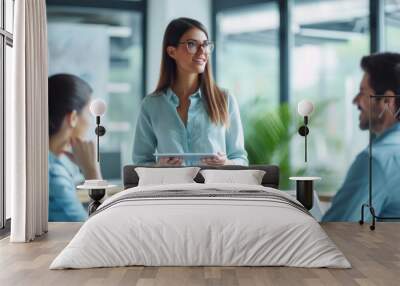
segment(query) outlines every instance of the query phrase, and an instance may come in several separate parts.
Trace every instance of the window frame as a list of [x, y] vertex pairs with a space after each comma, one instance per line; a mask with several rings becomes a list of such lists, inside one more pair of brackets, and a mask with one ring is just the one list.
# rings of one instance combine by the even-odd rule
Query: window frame
[[[216, 17], [219, 12], [229, 9], [241, 7], [248, 5], [269, 3], [270, 2], [278, 2], [280, 17], [279, 38], [280, 64], [281, 68], [279, 73], [280, 89], [280, 102], [288, 102], [290, 98], [290, 80], [291, 60], [290, 55], [292, 42], [289, 29], [290, 25], [293, 0], [282, 1], [276, 0], [220, 0], [218, 1], [212, 1], [211, 15], [212, 21], [212, 37], [215, 42], [218, 36], [217, 31], [217, 24]], [[2, 17], [0, 23], [0, 57], [1, 61], [0, 78], [0, 117], [3, 119], [0, 127], [0, 236], [9, 229], [10, 221], [6, 219], [6, 205], [5, 182], [5, 160], [4, 156], [5, 152], [5, 138], [4, 134], [5, 130], [5, 69], [6, 45], [13, 48], [13, 34], [5, 30], [6, 17], [5, 0], [0, 0]], [[142, 68], [144, 82], [142, 88], [142, 95], [145, 96], [145, 90], [147, 79], [146, 67], [147, 47], [147, 22], [148, 12], [146, 0], [135, 2], [119, 1], [95, 0], [48, 0], [45, 2], [49, 5], [92, 7], [126, 10], [133, 10], [142, 12], [142, 28], [143, 50]], [[376, 0], [370, 0], [369, 5], [370, 13], [369, 17], [370, 23], [370, 53], [382, 51], [385, 45], [383, 36], [384, 22], [384, 1]], [[218, 67], [214, 63], [214, 75]], [[216, 55], [214, 52], [213, 57], [214, 62], [216, 63]], [[16, 0], [12, 0], [14, 4]]]
[[[279, 59], [279, 66], [281, 67], [279, 70], [279, 102], [280, 104], [288, 102], [290, 97], [290, 71], [291, 59], [290, 54], [293, 41], [289, 28], [291, 19], [291, 10], [292, 0], [283, 1], [275, 0], [220, 0], [218, 1], [213, 1], [212, 10], [212, 38], [214, 42], [218, 42], [217, 14], [221, 12], [234, 9], [239, 9], [248, 6], [260, 4], [266, 4], [275, 2], [279, 11], [279, 27], [278, 31], [279, 35], [278, 39]], [[213, 70], [214, 74], [217, 75], [217, 53], [213, 53], [213, 63], [214, 61]]]
[[[279, 63], [280, 67], [279, 72], [279, 84], [280, 88], [279, 93], [279, 99], [280, 103], [286, 103], [290, 101], [291, 89], [290, 75], [292, 67], [292, 62], [291, 55], [293, 48], [293, 37], [290, 30], [292, 19], [293, 6], [295, 5], [295, 0], [287, 0], [283, 1], [279, 0], [220, 0], [216, 1], [213, 1], [212, 10], [212, 38], [215, 43], [218, 39], [217, 15], [218, 13], [231, 9], [244, 7], [256, 4], [264, 4], [272, 2], [276, 2], [279, 8], [280, 23], [279, 30], [279, 40], [278, 44], [279, 50]], [[370, 48], [370, 53], [380, 52], [384, 50], [384, 1], [378, 0], [369, 0]], [[213, 63], [214, 73], [215, 75], [218, 68], [216, 64], [217, 55], [214, 52], [213, 57]]]
[[370, 37], [370, 53], [382, 52], [385, 47], [385, 30], [384, 32], [385, 26], [384, 20], [385, 14], [385, 1], [375, 0], [370, 0], [369, 5], [369, 15]]
[[[13, 34], [6, 30], [6, 17], [10, 15], [6, 15], [6, 0], [0, 0], [1, 10], [0, 33], [0, 61], [1, 65], [0, 70], [0, 116], [1, 120], [0, 125], [0, 238], [9, 234], [10, 230], [11, 219], [6, 217], [6, 204], [5, 171], [5, 156], [6, 152], [5, 147], [5, 132], [6, 126], [5, 119], [6, 85], [5, 77], [6, 67], [6, 46], [13, 47]], [[15, 0], [10, 0], [13, 6], [15, 7]], [[15, 15], [14, 9], [12, 9], [12, 10]]]
[[147, 35], [148, 29], [147, 25], [148, 13], [148, 1], [146, 0], [129, 1], [123, 0], [115, 0], [111, 1], [107, 0], [46, 0], [47, 6], [63, 6], [93, 8], [102, 8], [107, 9], [129, 11], [133, 11], [140, 12], [142, 16], [142, 24], [141, 36], [143, 41], [142, 48], [142, 73], [143, 77], [142, 94], [142, 98], [144, 98], [146, 94], [147, 74], [146, 60], [147, 54]]
[[[217, 17], [219, 13], [235, 9], [245, 8], [257, 4], [267, 4], [273, 2], [278, 6], [279, 12], [279, 35], [278, 39], [279, 57], [279, 100], [280, 104], [291, 103], [293, 99], [292, 82], [291, 75], [293, 71], [293, 61], [292, 54], [294, 51], [294, 35], [291, 30], [292, 24], [292, 16], [295, 8], [296, 0], [219, 0], [213, 2], [211, 16], [212, 20], [211, 27], [213, 41], [217, 43], [219, 39]], [[384, 5], [385, 1], [377, 0], [369, 0], [369, 53], [374, 53], [383, 51], [385, 47], [384, 30]], [[214, 53], [212, 59], [214, 63], [213, 68], [214, 74], [217, 75], [216, 71], [218, 70], [217, 61], [218, 54]], [[316, 0], [298, 0], [298, 2], [312, 2]], [[288, 150], [288, 155], [290, 159], [290, 150]]]

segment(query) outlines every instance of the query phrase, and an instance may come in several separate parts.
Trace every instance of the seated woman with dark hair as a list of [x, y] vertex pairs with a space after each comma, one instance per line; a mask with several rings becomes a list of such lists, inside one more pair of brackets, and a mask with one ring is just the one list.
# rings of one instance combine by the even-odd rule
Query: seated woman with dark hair
[[78, 199], [76, 192], [76, 186], [81, 183], [86, 179], [101, 179], [100, 169], [95, 156], [95, 146], [93, 142], [85, 141], [82, 139], [88, 128], [90, 119], [89, 103], [91, 98], [92, 90], [88, 84], [77, 76], [66, 74], [58, 74], [49, 77], [48, 84], [49, 120], [49, 221], [84, 221], [87, 217], [87, 213]]

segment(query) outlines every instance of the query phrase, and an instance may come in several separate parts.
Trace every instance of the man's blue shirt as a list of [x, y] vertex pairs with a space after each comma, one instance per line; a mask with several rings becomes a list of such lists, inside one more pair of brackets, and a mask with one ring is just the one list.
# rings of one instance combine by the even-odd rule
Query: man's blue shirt
[[[372, 147], [372, 202], [377, 216], [387, 217], [392, 216], [400, 217], [400, 123], [396, 123], [382, 134], [373, 140]], [[369, 163], [368, 148], [365, 148], [356, 158], [349, 170], [342, 186], [334, 198], [331, 207], [324, 216], [322, 221], [359, 221], [361, 217], [361, 207], [363, 203], [368, 203], [369, 179]], [[366, 219], [372, 218], [369, 211], [366, 207], [365, 211]]]

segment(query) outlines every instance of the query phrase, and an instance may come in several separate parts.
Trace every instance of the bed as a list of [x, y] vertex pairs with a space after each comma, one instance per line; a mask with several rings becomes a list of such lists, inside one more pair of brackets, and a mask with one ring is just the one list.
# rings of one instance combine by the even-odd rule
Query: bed
[[[139, 177], [136, 171], [138, 166], [133, 165], [124, 167], [124, 184], [125, 190], [105, 200], [98, 209], [84, 224], [72, 240], [50, 265], [50, 269], [110, 267], [137, 265], [152, 266], [272, 266], [350, 268], [350, 263], [322, 229], [318, 223], [301, 204], [292, 197], [279, 190], [279, 169], [275, 166], [225, 166], [217, 168], [224, 170], [260, 170], [265, 171], [260, 185], [255, 185], [232, 183], [204, 183], [204, 179], [199, 172], [192, 183], [142, 186], [138, 185]], [[201, 169], [216, 169], [208, 167]]]

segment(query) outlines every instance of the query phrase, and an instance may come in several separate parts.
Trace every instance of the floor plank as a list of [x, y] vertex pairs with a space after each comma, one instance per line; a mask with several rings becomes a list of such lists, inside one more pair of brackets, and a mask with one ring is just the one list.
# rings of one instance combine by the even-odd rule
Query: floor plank
[[327, 223], [322, 225], [329, 236], [343, 252], [352, 264], [353, 269], [315, 269], [280, 267], [124, 267], [77, 270], [64, 270], [50, 271], [48, 267], [57, 254], [61, 251], [80, 228], [81, 223], [49, 223], [49, 233], [31, 243], [9, 243], [8, 238], [0, 240], [0, 285], [4, 286], [11, 285], [68, 285], [125, 285], [148, 286], [172, 286], [189, 285], [208, 286], [223, 285], [235, 286], [297, 285], [314, 286], [325, 285], [342, 285], [381, 286], [400, 285], [397, 277], [400, 272], [400, 223], [378, 223], [375, 231], [370, 231], [367, 225], [361, 226], [354, 223]]

